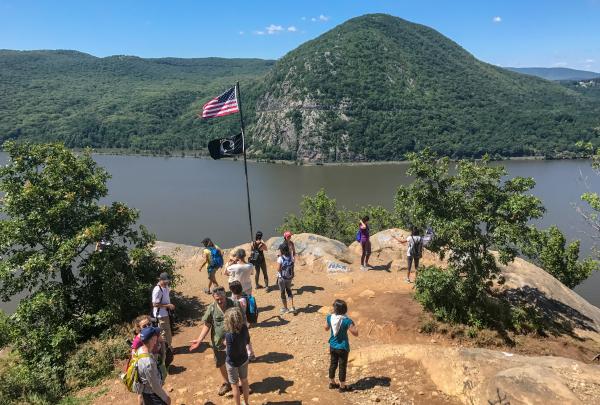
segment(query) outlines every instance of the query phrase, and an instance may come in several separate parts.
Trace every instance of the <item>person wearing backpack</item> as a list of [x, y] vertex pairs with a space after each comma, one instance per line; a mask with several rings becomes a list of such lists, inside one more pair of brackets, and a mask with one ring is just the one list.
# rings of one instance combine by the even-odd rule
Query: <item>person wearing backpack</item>
[[218, 246], [214, 244], [210, 238], [205, 238], [202, 242], [205, 248], [203, 251], [203, 255], [206, 260], [200, 265], [199, 272], [207, 265], [208, 278], [209, 280], [208, 287], [204, 289], [205, 294], [210, 294], [213, 286], [216, 287], [220, 287], [216, 279], [216, 271], [223, 266], [223, 252]]
[[[293, 300], [292, 283], [294, 276], [294, 261], [288, 244], [284, 243], [279, 246], [280, 254], [277, 260], [278, 265], [277, 278], [277, 283], [280, 289], [282, 304], [283, 306], [280, 311], [282, 314], [288, 312], [295, 313], [296, 311]], [[288, 300], [290, 301], [291, 306], [288, 310]], [[285, 298], [287, 293], [287, 299]]]
[[400, 243], [407, 243], [407, 276], [405, 280], [407, 283], [411, 283], [410, 275], [413, 262], [414, 262], [415, 278], [417, 273], [420, 258], [422, 257], [423, 239], [420, 235], [419, 231], [414, 225], [411, 229], [411, 235], [407, 237], [406, 241], [399, 240], [396, 238]]
[[370, 231], [368, 223], [369, 221], [369, 216], [364, 216], [361, 220], [359, 224], [359, 230], [357, 236], [357, 241], [360, 243], [362, 251], [361, 258], [361, 270], [365, 271], [372, 268], [368, 263], [371, 253], [371, 247], [370, 236], [369, 231]]
[[[238, 302], [240, 308], [244, 317], [244, 321], [249, 330], [251, 322], [256, 323], [257, 310], [254, 298], [243, 293], [243, 289], [241, 283], [238, 281], [234, 281], [228, 285], [232, 294], [231, 299]], [[256, 358], [253, 349], [252, 344], [249, 337], [246, 347], [249, 361], [253, 362]], [[251, 313], [251, 306], [254, 305], [254, 314]]]
[[288, 246], [288, 247], [292, 261], [295, 261], [296, 255], [296, 251], [294, 242], [291, 239], [293, 235], [291, 231], [285, 231], [283, 235], [283, 239], [284, 239], [283, 243]]
[[169, 286], [170, 282], [170, 277], [168, 273], [164, 272], [160, 274], [158, 283], [154, 288], [152, 292], [153, 316], [157, 321], [160, 328], [162, 337], [166, 345], [166, 350], [172, 352], [172, 334], [170, 316], [170, 311], [175, 311], [175, 305], [170, 302], [170, 290]]
[[261, 269], [263, 274], [265, 286], [269, 291], [269, 282], [268, 277], [266, 260], [264, 254], [267, 249], [266, 245], [262, 239], [264, 234], [260, 231], [257, 231], [254, 240], [251, 246], [251, 252], [249, 262], [253, 264], [255, 268], [255, 283], [256, 289], [264, 288], [259, 284]]
[[[346, 378], [347, 363], [350, 350], [348, 332], [355, 336], [358, 336], [358, 329], [352, 320], [346, 315], [347, 311], [347, 305], [345, 301], [336, 298], [333, 304], [333, 314], [327, 315], [326, 322], [325, 331], [331, 331], [329, 341], [330, 350], [329, 389], [339, 389], [340, 392], [346, 392], [351, 391], [351, 387], [348, 387], [345, 382]], [[335, 382], [335, 375], [339, 365], [339, 384]]]
[[137, 356], [137, 360], [133, 367], [137, 367], [137, 375], [138, 385], [137, 390], [142, 396], [144, 405], [171, 405], [171, 399], [167, 393], [163, 388], [164, 378], [152, 353], [158, 343], [160, 332], [160, 328], [150, 326], [141, 330], [140, 337], [143, 344], [138, 350]]
[[244, 249], [237, 249], [233, 254], [232, 258], [229, 260], [228, 265], [224, 271], [224, 275], [228, 276], [230, 285], [234, 281], [239, 281], [243, 288], [243, 292], [248, 295], [252, 295], [252, 286], [251, 277], [254, 270], [254, 265], [245, 262], [246, 253]]

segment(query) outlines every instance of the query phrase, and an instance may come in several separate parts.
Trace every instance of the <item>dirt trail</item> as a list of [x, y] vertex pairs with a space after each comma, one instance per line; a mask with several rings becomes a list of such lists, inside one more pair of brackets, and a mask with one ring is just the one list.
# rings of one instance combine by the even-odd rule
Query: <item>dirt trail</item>
[[[325, 315], [336, 297], [347, 299], [350, 316], [359, 327], [360, 336], [350, 340], [352, 350], [384, 343], [412, 343], [458, 345], [457, 341], [446, 335], [427, 335], [418, 332], [423, 314], [422, 310], [412, 297], [412, 285], [404, 282], [405, 272], [385, 269], [390, 262], [374, 256], [372, 264], [382, 269], [363, 272], [354, 264], [350, 273], [327, 274], [302, 265], [298, 266], [294, 282], [295, 304], [299, 313], [280, 315], [280, 291], [256, 290], [255, 295], [261, 311], [258, 325], [249, 330], [258, 360], [250, 365], [250, 383], [254, 392], [250, 397], [251, 404], [363, 404], [368, 402], [431, 404], [453, 404], [459, 402], [437, 390], [419, 363], [404, 359], [373, 364], [363, 367], [348, 366], [348, 382], [354, 384], [355, 392], [342, 394], [328, 389], [328, 332], [324, 332]], [[181, 266], [179, 271], [185, 281], [176, 289], [197, 306], [192, 316], [193, 320], [181, 325], [174, 337], [176, 356], [165, 385], [175, 404], [228, 404], [234, 401], [229, 397], [219, 397], [216, 393], [221, 383], [219, 371], [214, 368], [212, 351], [205, 342], [198, 351], [190, 353], [188, 349], [189, 341], [198, 336], [202, 307], [212, 299], [200, 291], [207, 285], [206, 273], [197, 271], [199, 257], [188, 251], [174, 254]], [[95, 404], [136, 404], [136, 397], [125, 390], [121, 382], [113, 379], [105, 382], [93, 391], [107, 391], [94, 401]], [[535, 344], [555, 354], [577, 358], [578, 350], [557, 340]], [[270, 279], [275, 282], [274, 263], [268, 263]], [[218, 279], [221, 284], [226, 284], [226, 278], [219, 274]], [[527, 350], [536, 351], [530, 344], [526, 344]]]

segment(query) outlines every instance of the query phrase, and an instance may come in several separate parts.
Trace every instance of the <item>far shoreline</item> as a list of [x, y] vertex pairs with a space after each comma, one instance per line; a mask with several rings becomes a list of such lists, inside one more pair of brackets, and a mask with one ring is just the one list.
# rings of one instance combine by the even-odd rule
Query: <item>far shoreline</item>
[[[197, 159], [212, 160], [208, 154], [203, 150], [155, 152], [151, 151], [133, 151], [129, 149], [100, 149], [90, 148], [92, 153], [96, 155], [121, 156], [142, 157], [173, 158], [190, 158]], [[394, 165], [405, 165], [409, 163], [408, 160], [375, 161], [333, 162], [305, 161], [294, 161], [278, 159], [266, 159], [248, 158], [247, 161], [253, 163], [292, 166], [305, 166], [309, 167], [320, 166], [327, 166], [331, 167], [340, 166], [371, 166]], [[559, 161], [564, 160], [573, 161], [590, 159], [587, 157], [572, 157], [550, 158], [542, 156], [519, 156], [515, 157], [507, 157], [499, 159], [490, 159], [491, 162], [516, 161]], [[81, 153], [87, 149], [82, 148], [71, 148], [77, 153]], [[230, 159], [234, 161], [242, 161], [242, 156]], [[461, 159], [451, 159], [452, 162], [456, 162]], [[479, 158], [471, 160], [478, 161], [483, 160]], [[468, 157], [463, 159], [470, 160]]]

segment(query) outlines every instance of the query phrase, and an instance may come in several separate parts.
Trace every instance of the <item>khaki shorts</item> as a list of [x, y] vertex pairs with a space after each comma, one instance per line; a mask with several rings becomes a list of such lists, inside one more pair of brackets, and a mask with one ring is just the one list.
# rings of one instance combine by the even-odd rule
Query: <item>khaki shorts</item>
[[239, 379], [247, 379], [248, 375], [248, 360], [243, 365], [239, 367], [235, 367], [230, 365], [226, 363], [226, 366], [228, 378], [230, 384], [237, 384], [239, 381]]
[[166, 343], [167, 343], [169, 347], [172, 347], [172, 334], [171, 329], [170, 320], [168, 316], [164, 317], [159, 317], [158, 320], [158, 326], [160, 327], [161, 331], [161, 336]]

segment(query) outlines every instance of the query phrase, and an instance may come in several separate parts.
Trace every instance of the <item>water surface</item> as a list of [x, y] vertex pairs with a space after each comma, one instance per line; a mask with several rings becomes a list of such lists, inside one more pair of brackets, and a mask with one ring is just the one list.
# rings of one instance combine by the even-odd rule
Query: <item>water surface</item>
[[[211, 237], [219, 246], [228, 247], [245, 242], [250, 236], [247, 213], [246, 194], [242, 162], [229, 160], [216, 161], [203, 159], [130, 156], [94, 155], [95, 160], [112, 174], [107, 201], [122, 201], [141, 211], [141, 222], [161, 240], [196, 245], [205, 237]], [[302, 195], [313, 194], [322, 188], [341, 205], [351, 209], [367, 204], [380, 205], [391, 209], [396, 188], [410, 181], [405, 175], [406, 164], [362, 166], [297, 166], [248, 163], [254, 229], [263, 231], [267, 238], [273, 235], [287, 213], [296, 212]], [[531, 176], [538, 182], [533, 193], [541, 198], [547, 209], [546, 216], [537, 224], [544, 227], [555, 223], [571, 238], [582, 239], [582, 253], [588, 255], [592, 246], [592, 231], [575, 209], [581, 194], [587, 190], [586, 183], [593, 190], [600, 190], [600, 179], [591, 169], [588, 161], [503, 161], [511, 176]], [[575, 290], [595, 305], [600, 306], [600, 297], [597, 293], [600, 282], [600, 273], [597, 273]], [[5, 154], [0, 154], [0, 164], [5, 164], [7, 159]], [[6, 304], [0, 304], [3, 308], [10, 309]]]

